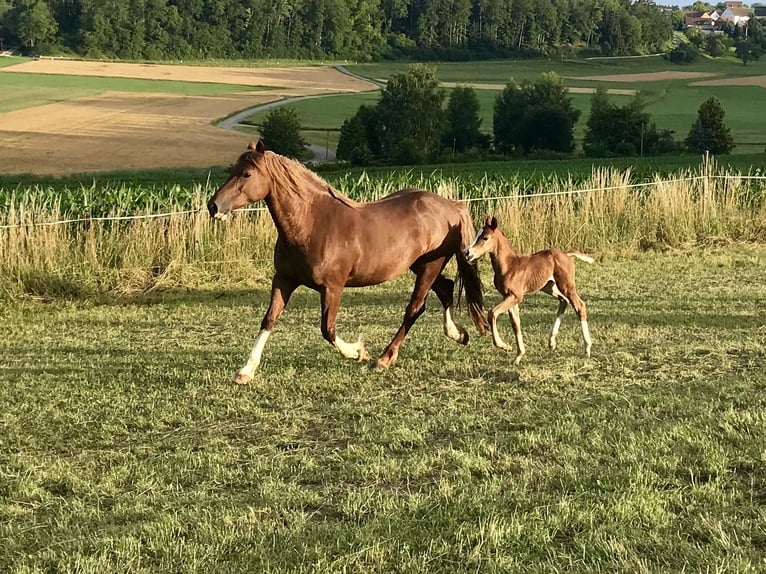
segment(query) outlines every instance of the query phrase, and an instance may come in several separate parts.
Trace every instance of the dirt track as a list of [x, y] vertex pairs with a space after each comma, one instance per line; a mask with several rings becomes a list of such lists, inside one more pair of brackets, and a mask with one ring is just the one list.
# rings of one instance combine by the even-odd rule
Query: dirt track
[[210, 123], [238, 110], [290, 96], [371, 90], [376, 86], [346, 75], [330, 67], [272, 68], [211, 68], [183, 66], [126, 64], [51, 60], [40, 60], [2, 69], [2, 73], [47, 73], [187, 81], [275, 87], [270, 91], [208, 96], [113, 92], [0, 114], [0, 174], [28, 173], [54, 175], [122, 169], [226, 165], [243, 149], [250, 136], [217, 128]]
[[630, 74], [590, 76], [567, 77], [570, 79], [596, 81], [615, 82], [645, 82], [694, 79], [713, 76], [714, 74], [702, 72], [687, 72], [666, 71], [662, 72], [653, 72]]

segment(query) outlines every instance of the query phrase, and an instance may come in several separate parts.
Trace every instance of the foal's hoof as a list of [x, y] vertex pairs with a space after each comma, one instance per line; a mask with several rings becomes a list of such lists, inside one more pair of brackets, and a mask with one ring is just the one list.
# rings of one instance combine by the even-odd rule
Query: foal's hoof
[[232, 379], [232, 382], [239, 385], [246, 385], [250, 384], [252, 380], [252, 376], [243, 373], [237, 372]]
[[461, 337], [457, 342], [461, 345], [468, 345], [470, 338], [468, 332], [464, 331], [461, 333]]
[[358, 353], [358, 355], [357, 360], [361, 362], [366, 362], [370, 360], [370, 358], [369, 354], [365, 348], [361, 348]]

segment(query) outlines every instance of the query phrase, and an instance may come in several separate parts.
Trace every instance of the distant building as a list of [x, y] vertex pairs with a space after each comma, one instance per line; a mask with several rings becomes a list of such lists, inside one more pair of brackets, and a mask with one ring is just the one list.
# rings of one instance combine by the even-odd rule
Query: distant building
[[745, 25], [749, 21], [751, 12], [750, 8], [738, 7], [727, 7], [725, 11], [720, 16], [720, 20], [724, 22], [730, 23], [735, 26]]
[[689, 11], [684, 13], [685, 15], [685, 24], [687, 28], [691, 28], [703, 31], [712, 31], [720, 16], [716, 11], [711, 12], [703, 11]]
[[754, 16], [754, 18], [759, 19], [766, 19], [766, 6], [753, 6], [752, 9]]

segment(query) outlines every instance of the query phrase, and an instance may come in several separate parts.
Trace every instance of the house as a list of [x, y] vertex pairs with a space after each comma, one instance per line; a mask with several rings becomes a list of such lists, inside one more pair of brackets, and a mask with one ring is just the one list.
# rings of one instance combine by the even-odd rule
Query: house
[[732, 25], [737, 26], [745, 25], [750, 18], [751, 11], [749, 8], [741, 7], [727, 7], [725, 11], [720, 16], [720, 21], [732, 24]]
[[754, 18], [759, 19], [766, 19], [766, 6], [753, 6], [752, 9], [754, 16]]
[[703, 31], [711, 31], [714, 27], [720, 16], [715, 10], [711, 13], [704, 11], [689, 11], [684, 13], [685, 15], [685, 24], [687, 28], [694, 28]]

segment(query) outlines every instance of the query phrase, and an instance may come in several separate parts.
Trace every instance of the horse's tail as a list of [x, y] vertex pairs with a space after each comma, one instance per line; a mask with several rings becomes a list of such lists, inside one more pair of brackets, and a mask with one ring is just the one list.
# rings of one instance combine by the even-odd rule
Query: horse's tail
[[579, 251], [575, 250], [571, 250], [565, 252], [568, 256], [576, 258], [589, 264], [594, 263], [594, 258], [589, 255]]
[[464, 253], [465, 249], [469, 247], [475, 237], [475, 229], [468, 208], [461, 205], [461, 245], [456, 254], [458, 270], [458, 306], [460, 301], [463, 290], [465, 290], [468, 312], [478, 331], [483, 336], [488, 330], [488, 322], [484, 311], [483, 294], [483, 288], [476, 263], [469, 263]]

